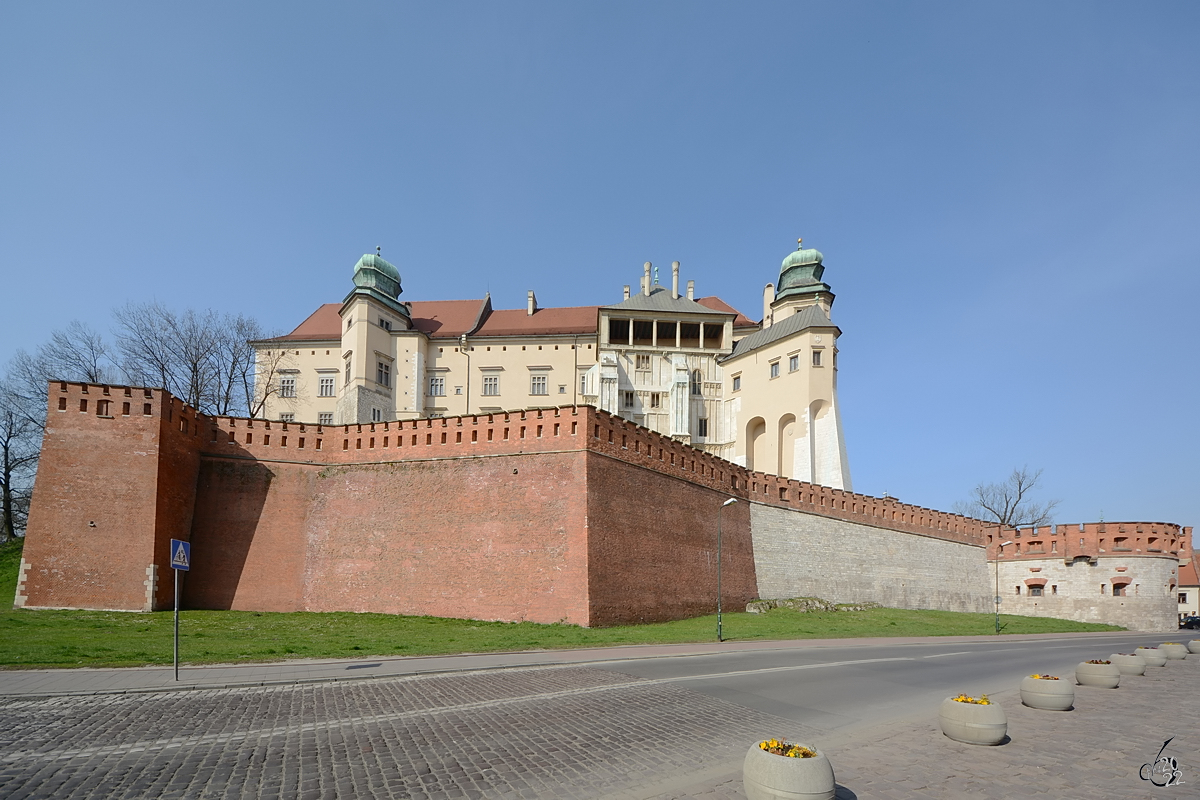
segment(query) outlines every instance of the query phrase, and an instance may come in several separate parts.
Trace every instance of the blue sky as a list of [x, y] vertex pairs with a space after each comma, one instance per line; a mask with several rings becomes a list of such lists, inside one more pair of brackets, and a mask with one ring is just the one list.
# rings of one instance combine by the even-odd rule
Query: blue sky
[[613, 303], [646, 262], [682, 261], [682, 276], [758, 319], [762, 292], [799, 236], [823, 252], [842, 335], [839, 389], [855, 489], [942, 509], [1021, 464], [1044, 469], [1045, 496], [1062, 499], [1057, 519], [1200, 522], [1196, 299], [1200, 297], [1200, 5], [1193, 2], [815, 3], [447, 3], [8, 4], [0, 12], [0, 363], [75, 318], [107, 330], [111, 309], [130, 300], [251, 313], [272, 330], [290, 330], [318, 305], [344, 297], [356, 258], [378, 246], [401, 271], [406, 299], [465, 299], [491, 291], [497, 307], [520, 307], [529, 288], [544, 306]]

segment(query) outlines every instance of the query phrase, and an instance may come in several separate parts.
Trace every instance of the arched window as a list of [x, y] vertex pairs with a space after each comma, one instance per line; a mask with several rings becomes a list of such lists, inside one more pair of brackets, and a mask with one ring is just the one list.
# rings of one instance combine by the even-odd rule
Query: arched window
[[691, 379], [691, 394], [694, 396], [698, 396], [702, 395], [702, 372], [698, 369], [692, 372]]

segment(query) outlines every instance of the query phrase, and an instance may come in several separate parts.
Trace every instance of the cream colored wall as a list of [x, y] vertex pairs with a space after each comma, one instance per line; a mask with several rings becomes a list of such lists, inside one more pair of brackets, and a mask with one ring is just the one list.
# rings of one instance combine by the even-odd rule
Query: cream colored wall
[[[451, 415], [477, 413], [484, 409], [512, 410], [525, 408], [558, 406], [585, 402], [579, 392], [579, 374], [595, 365], [596, 351], [595, 336], [547, 335], [522, 337], [468, 337], [466, 350], [458, 343], [451, 340], [433, 340], [426, 342], [422, 386], [422, 417], [432, 414]], [[532, 395], [533, 375], [546, 376], [547, 395]], [[429, 395], [430, 377], [444, 378], [445, 396]], [[498, 377], [499, 395], [484, 395], [484, 377]]]
[[[724, 393], [730, 400], [729, 418], [737, 443], [731, 460], [755, 470], [851, 490], [836, 396], [836, 331], [831, 328], [805, 330], [724, 363]], [[812, 366], [813, 350], [821, 351], [821, 366]], [[779, 363], [778, 377], [771, 378], [772, 363]], [[790, 369], [791, 356], [797, 356], [797, 369]], [[740, 390], [733, 391], [734, 380], [741, 377]]]
[[[258, 391], [262, 391], [261, 382], [266, 381], [271, 384], [272, 391], [260, 416], [277, 421], [283, 414], [292, 413], [296, 421], [316, 423], [320, 412], [334, 413], [342, 383], [340, 341], [321, 342], [289, 342], [285, 348], [260, 346], [256, 347], [257, 379], [260, 385]], [[284, 376], [296, 378], [296, 397], [284, 398], [277, 394], [281, 380]], [[319, 397], [319, 380], [321, 376], [334, 376], [334, 397]], [[281, 349], [286, 351], [286, 356], [279, 360], [276, 355]]]

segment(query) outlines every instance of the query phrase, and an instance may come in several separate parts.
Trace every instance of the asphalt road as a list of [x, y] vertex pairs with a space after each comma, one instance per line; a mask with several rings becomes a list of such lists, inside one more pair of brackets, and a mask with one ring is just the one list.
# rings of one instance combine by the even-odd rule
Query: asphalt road
[[848, 734], [858, 727], [925, 713], [948, 696], [960, 692], [978, 696], [1013, 689], [1024, 676], [1037, 672], [1071, 677], [1077, 663], [1172, 639], [1161, 634], [1134, 634], [1116, 639], [1110, 634], [1093, 638], [1047, 639], [1032, 641], [999, 640], [994, 642], [928, 641], [923, 643], [813, 648], [802, 646], [782, 650], [631, 660], [595, 665], [602, 669], [676, 685], [753, 710], [773, 714], [828, 733]]

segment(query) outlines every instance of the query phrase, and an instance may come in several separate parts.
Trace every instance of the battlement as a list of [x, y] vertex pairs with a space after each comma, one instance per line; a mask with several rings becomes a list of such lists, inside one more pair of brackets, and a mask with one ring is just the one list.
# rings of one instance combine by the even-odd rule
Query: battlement
[[1049, 525], [1037, 527], [1003, 529], [992, 525], [987, 534], [988, 559], [996, 561], [999, 543], [1006, 543], [1000, 555], [1002, 562], [1054, 558], [1061, 558], [1067, 563], [1079, 558], [1094, 562], [1101, 556], [1191, 558], [1191, 528], [1164, 522], [1094, 522], [1088, 523]]
[[202, 457], [241, 458], [321, 465], [376, 463], [584, 449], [723, 492], [741, 499], [919, 535], [978, 545], [995, 526], [974, 518], [753, 471], [595, 407], [571, 405], [540, 409], [333, 426], [224, 416], [206, 417], [161, 389], [55, 382], [51, 385], [51, 410], [66, 411], [74, 409], [109, 419], [150, 418], [161, 420], [164, 430], [199, 450]]

